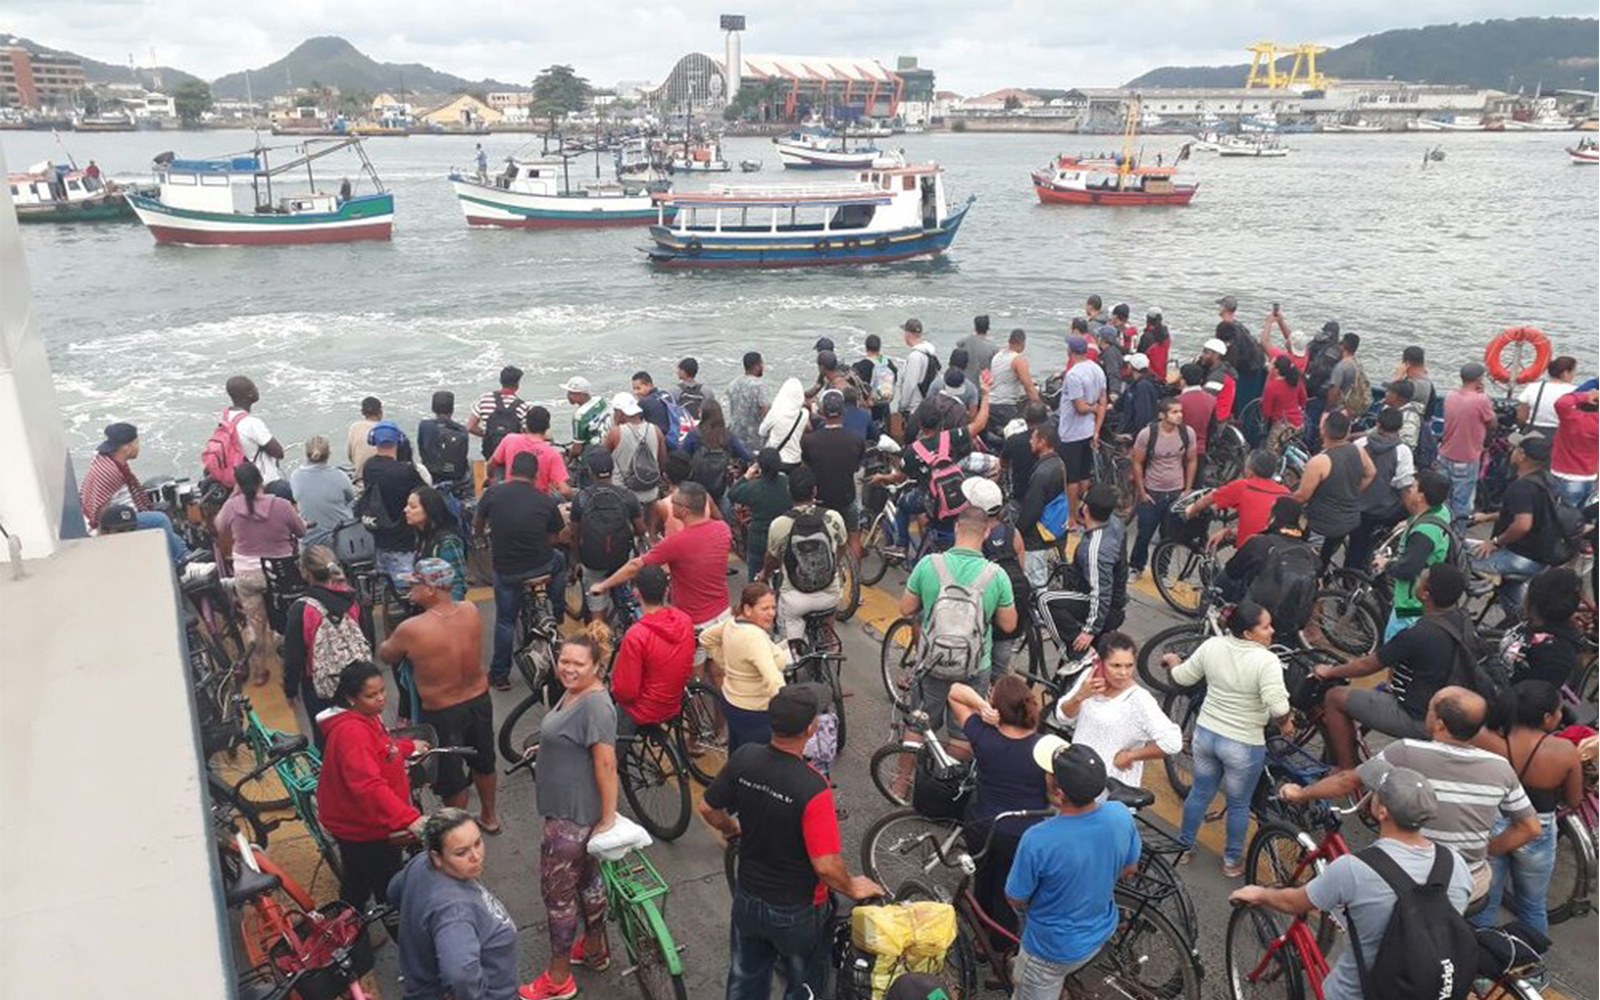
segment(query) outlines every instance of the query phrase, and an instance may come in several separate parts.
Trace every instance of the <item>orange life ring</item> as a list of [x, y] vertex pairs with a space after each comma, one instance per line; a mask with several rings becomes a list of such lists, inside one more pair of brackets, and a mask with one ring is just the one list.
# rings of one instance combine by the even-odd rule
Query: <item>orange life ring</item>
[[1488, 344], [1485, 354], [1485, 364], [1491, 379], [1505, 384], [1514, 380], [1502, 360], [1506, 347], [1514, 342], [1532, 344], [1535, 350], [1535, 360], [1514, 377], [1516, 384], [1530, 383], [1543, 375], [1551, 359], [1552, 347], [1548, 337], [1539, 329], [1531, 327], [1512, 327], [1504, 330]]

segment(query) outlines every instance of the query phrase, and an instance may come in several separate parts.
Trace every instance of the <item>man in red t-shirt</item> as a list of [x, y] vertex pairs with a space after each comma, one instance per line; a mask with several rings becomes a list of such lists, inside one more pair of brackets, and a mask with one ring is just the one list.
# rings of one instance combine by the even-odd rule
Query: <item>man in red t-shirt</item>
[[1206, 372], [1202, 365], [1194, 362], [1184, 364], [1180, 372], [1184, 387], [1178, 397], [1183, 409], [1184, 421], [1194, 435], [1197, 454], [1204, 456], [1210, 427], [1217, 409], [1217, 398], [1204, 388]]
[[[1277, 499], [1290, 493], [1287, 487], [1274, 479], [1279, 467], [1278, 457], [1267, 449], [1256, 449], [1250, 453], [1247, 463], [1248, 476], [1225, 484], [1190, 506], [1184, 516], [1192, 517], [1211, 507], [1236, 511], [1238, 515], [1233, 533], [1235, 547], [1240, 549], [1249, 538], [1265, 529], [1270, 517], [1272, 507]], [[1218, 545], [1228, 532], [1222, 532], [1212, 539]]]
[[549, 410], [542, 406], [533, 406], [528, 411], [524, 421], [526, 432], [505, 435], [487, 461], [491, 476], [497, 467], [503, 476], [519, 453], [528, 452], [535, 454], [539, 461], [538, 472], [534, 482], [535, 488], [546, 493], [557, 491], [570, 498], [574, 491], [569, 483], [569, 473], [561, 450], [546, 440], [552, 419]]
[[665, 605], [669, 578], [660, 566], [644, 566], [639, 573], [636, 582], [642, 615], [622, 638], [611, 671], [610, 687], [618, 710], [618, 735], [630, 735], [641, 725], [666, 722], [680, 713], [683, 695], [693, 669], [696, 642], [693, 624], [685, 611]]
[[673, 515], [684, 523], [683, 529], [661, 540], [642, 556], [633, 558], [620, 569], [589, 589], [597, 597], [618, 585], [633, 580], [645, 565], [664, 566], [671, 575], [672, 605], [687, 614], [696, 628], [701, 629], [731, 616], [726, 578], [732, 534], [724, 521], [709, 515], [709, 498], [704, 486], [692, 481], [678, 483], [671, 499]]
[[1596, 410], [1600, 393], [1592, 387], [1564, 395], [1554, 404], [1559, 423], [1554, 436], [1551, 466], [1552, 484], [1564, 501], [1581, 509], [1594, 494], [1600, 453], [1600, 410]]

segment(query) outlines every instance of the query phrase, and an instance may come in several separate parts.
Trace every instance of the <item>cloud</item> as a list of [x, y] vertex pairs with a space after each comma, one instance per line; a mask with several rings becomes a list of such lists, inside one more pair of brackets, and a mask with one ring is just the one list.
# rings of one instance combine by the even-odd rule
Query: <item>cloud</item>
[[944, 0], [887, 5], [845, 0], [752, 4], [692, 0], [608, 5], [529, 3], [524, 0], [461, 0], [448, 5], [407, 0], [281, 0], [273, 5], [219, 6], [210, 0], [78, 0], [64, 19], [60, 0], [9, 0], [4, 28], [44, 43], [112, 63], [157, 61], [209, 78], [274, 61], [309, 35], [339, 34], [379, 61], [418, 62], [465, 77], [525, 82], [550, 63], [568, 63], [596, 83], [662, 78], [687, 51], [721, 54], [718, 14], [742, 11], [748, 18], [745, 52], [870, 56], [891, 64], [897, 55], [914, 55], [938, 73], [939, 87], [971, 94], [1010, 85], [1053, 87], [1114, 85], [1159, 65], [1229, 64], [1247, 61], [1244, 45], [1263, 39], [1336, 45], [1389, 28], [1523, 16], [1594, 16], [1593, 0], [1415, 0], [1398, 13], [1391, 0], [1245, 2], [1222, 0], [1165, 0], [1161, 3], [1097, 5], [1093, 11], [1064, 9], [1057, 0], [1010, 0], [993, 5]]

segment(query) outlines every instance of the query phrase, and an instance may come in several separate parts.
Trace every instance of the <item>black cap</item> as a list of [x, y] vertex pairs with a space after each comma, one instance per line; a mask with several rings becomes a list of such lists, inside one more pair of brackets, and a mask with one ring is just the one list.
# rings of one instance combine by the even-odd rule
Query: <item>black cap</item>
[[1321, 331], [1325, 334], [1330, 334], [1336, 336], [1340, 334], [1340, 324], [1335, 320], [1329, 320], [1323, 324]]
[[1107, 772], [1104, 762], [1094, 750], [1084, 743], [1075, 743], [1055, 750], [1051, 757], [1051, 773], [1058, 787], [1070, 802], [1081, 805], [1092, 801], [1105, 791], [1107, 783]]
[[1519, 444], [1525, 455], [1537, 462], [1546, 463], [1550, 461], [1552, 453], [1552, 444], [1549, 439], [1541, 435], [1533, 434], [1522, 439]]
[[825, 336], [818, 338], [814, 345], [813, 349], [818, 352], [825, 351], [834, 351], [835, 345], [831, 338]]
[[137, 526], [136, 510], [132, 506], [125, 504], [111, 504], [102, 509], [98, 519], [98, 525], [100, 532], [107, 533], [132, 529]]
[[936, 976], [919, 972], [907, 972], [901, 974], [892, 982], [883, 995], [882, 1000], [952, 1000], [951, 996], [942, 982]]
[[821, 701], [815, 686], [810, 684], [787, 684], [769, 699], [767, 712], [773, 734], [779, 736], [796, 736], [804, 733], [820, 712]]
[[1112, 308], [1112, 316], [1123, 319], [1127, 319], [1130, 315], [1131, 310], [1129, 305], [1125, 303], [1119, 303]]
[[902, 325], [901, 329], [906, 332], [915, 333], [920, 335], [923, 331], [923, 326], [920, 320], [915, 318], [907, 319]]
[[820, 404], [822, 414], [827, 417], [841, 416], [845, 409], [845, 402], [843, 393], [837, 390], [830, 389], [822, 393]]
[[96, 448], [99, 454], [108, 455], [115, 451], [119, 448], [133, 442], [138, 436], [137, 428], [130, 423], [120, 422], [107, 425], [104, 429], [104, 441]]
[[589, 448], [584, 460], [591, 474], [597, 477], [612, 475], [614, 469], [614, 461], [611, 453], [603, 448]]

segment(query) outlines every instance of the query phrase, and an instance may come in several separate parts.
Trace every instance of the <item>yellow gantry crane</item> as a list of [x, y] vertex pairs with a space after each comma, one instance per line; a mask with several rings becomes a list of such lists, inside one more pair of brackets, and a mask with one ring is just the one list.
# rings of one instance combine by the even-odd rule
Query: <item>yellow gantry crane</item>
[[[1311, 43], [1302, 43], [1292, 46], [1280, 46], [1272, 41], [1262, 41], [1247, 47], [1252, 54], [1252, 63], [1245, 87], [1250, 88], [1262, 88], [1274, 90], [1293, 89], [1325, 89], [1332, 81], [1317, 70], [1316, 57], [1330, 51], [1327, 47]], [[1293, 61], [1287, 74], [1278, 70], [1278, 60], [1293, 55]]]

